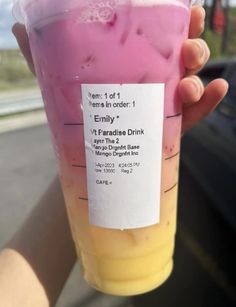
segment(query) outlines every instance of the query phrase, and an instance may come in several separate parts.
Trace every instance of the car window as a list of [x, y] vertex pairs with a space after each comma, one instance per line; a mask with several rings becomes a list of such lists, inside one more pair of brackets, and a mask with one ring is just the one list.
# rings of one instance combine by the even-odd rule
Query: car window
[[218, 109], [219, 111], [228, 116], [234, 118], [236, 117], [236, 69], [234, 69], [226, 78], [229, 84], [229, 89], [227, 95], [224, 100], [223, 103], [219, 104]]
[[225, 70], [225, 66], [224, 66], [218, 65], [220, 66], [208, 67], [206, 68], [201, 71], [200, 70], [199, 76], [202, 80], [204, 84], [206, 84], [215, 79], [215, 78], [219, 78], [223, 76]]
[[228, 79], [229, 85], [229, 89], [227, 97], [227, 102], [236, 107], [236, 68], [235, 70], [230, 76], [229, 81]]

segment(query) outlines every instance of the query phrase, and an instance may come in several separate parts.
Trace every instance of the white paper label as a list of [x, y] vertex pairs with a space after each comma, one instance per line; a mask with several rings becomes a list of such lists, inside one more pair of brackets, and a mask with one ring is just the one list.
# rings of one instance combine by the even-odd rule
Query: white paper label
[[89, 212], [90, 223], [101, 227], [117, 229], [128, 229], [144, 227], [159, 223], [160, 209], [161, 169], [164, 108], [164, 84], [82, 84], [82, 94], [84, 117], [84, 126], [86, 157]]

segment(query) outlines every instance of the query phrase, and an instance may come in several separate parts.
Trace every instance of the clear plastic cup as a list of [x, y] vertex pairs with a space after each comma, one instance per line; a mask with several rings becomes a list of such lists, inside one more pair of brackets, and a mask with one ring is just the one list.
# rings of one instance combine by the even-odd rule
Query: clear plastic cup
[[[133, 295], [147, 292], [161, 285], [172, 272], [174, 244], [175, 239], [179, 159], [182, 113], [181, 101], [178, 96], [177, 87], [184, 71], [181, 55], [182, 42], [187, 38], [190, 14], [190, 1], [186, 0], [57, 0], [20, 0], [15, 3], [14, 13], [18, 20], [26, 25], [37, 76], [41, 89], [59, 168], [61, 181], [73, 237], [85, 279], [93, 287], [103, 292], [116, 295]], [[112, 119], [117, 123], [113, 130], [109, 129]], [[105, 112], [102, 103], [108, 104]], [[120, 146], [114, 148], [117, 139]], [[104, 131], [112, 133], [105, 136]], [[102, 143], [107, 147], [102, 150]], [[130, 101], [131, 95], [135, 100]]]

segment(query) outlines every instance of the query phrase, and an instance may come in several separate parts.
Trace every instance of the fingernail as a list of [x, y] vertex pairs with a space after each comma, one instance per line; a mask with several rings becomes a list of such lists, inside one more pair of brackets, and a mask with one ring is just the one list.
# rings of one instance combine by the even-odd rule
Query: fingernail
[[202, 44], [196, 41], [194, 43], [198, 50], [200, 60], [201, 59], [203, 59], [205, 55], [205, 50], [202, 45]]
[[194, 81], [192, 79], [191, 86], [193, 91], [197, 94], [199, 94], [200, 91], [199, 88], [198, 84]]
[[198, 77], [192, 76], [191, 79], [192, 79], [191, 82], [192, 91], [198, 96], [202, 95], [201, 94], [201, 88], [199, 82]]
[[201, 6], [200, 7], [201, 11], [202, 11], [203, 18], [205, 21], [206, 16], [206, 12], [205, 9]]

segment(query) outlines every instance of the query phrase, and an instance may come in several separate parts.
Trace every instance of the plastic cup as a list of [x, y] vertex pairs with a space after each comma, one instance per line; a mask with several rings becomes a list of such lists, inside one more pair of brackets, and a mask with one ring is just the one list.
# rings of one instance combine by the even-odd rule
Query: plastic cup
[[[98, 1], [68, 0], [22, 0], [15, 3], [14, 15], [26, 25], [37, 76], [42, 93], [53, 143], [59, 167], [62, 186], [73, 237], [85, 280], [93, 287], [103, 292], [116, 295], [132, 295], [144, 293], [161, 285], [170, 275], [173, 265], [173, 256], [176, 227], [176, 217], [182, 106], [177, 91], [177, 86], [184, 72], [181, 56], [182, 43], [187, 38], [190, 13], [188, 0], [121, 0]], [[114, 129], [110, 129], [112, 118], [115, 123]], [[120, 143], [115, 148], [115, 142]]]

